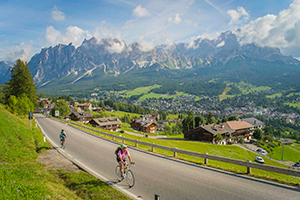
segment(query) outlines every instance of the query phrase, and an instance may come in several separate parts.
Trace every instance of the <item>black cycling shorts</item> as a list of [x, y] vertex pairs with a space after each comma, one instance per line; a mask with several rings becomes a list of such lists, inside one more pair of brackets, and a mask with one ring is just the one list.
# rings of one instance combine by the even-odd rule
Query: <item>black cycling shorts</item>
[[[116, 159], [119, 164], [121, 161], [121, 160], [118, 155], [117, 157], [116, 155]], [[126, 158], [125, 159], [124, 157], [123, 162], [126, 162]]]

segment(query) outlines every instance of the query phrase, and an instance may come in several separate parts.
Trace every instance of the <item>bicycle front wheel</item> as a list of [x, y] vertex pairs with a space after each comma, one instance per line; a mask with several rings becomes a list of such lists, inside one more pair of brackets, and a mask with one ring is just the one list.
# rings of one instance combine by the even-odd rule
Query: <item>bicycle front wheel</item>
[[123, 179], [120, 172], [120, 167], [121, 166], [117, 165], [115, 171], [115, 172], [117, 179], [119, 182], [123, 180]]
[[126, 179], [127, 183], [130, 187], [133, 187], [135, 183], [135, 179], [133, 174], [131, 170], [128, 170], [126, 175]]

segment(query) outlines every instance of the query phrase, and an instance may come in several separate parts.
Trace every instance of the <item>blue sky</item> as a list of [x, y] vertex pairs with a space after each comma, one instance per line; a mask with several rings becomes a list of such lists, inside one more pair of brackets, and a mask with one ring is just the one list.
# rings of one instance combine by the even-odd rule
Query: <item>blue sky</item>
[[222, 32], [229, 30], [235, 31], [240, 28], [240, 32], [236, 32], [242, 43], [249, 43], [254, 42], [259, 45], [277, 47], [285, 54], [300, 58], [300, 0], [144, 0], [87, 0], [83, 1], [77, 0], [50, 0], [44, 1], [22, 0], [0, 0], [0, 60], [14, 61], [18, 58], [28, 60], [43, 47], [55, 46], [59, 43], [68, 44], [72, 42], [75, 46], [79, 46], [85, 38], [95, 37], [99, 39], [104, 38], [122, 38], [127, 45], [133, 42], [140, 42], [146, 51], [159, 44], [170, 44], [178, 42], [189, 42], [198, 37], [214, 38]]

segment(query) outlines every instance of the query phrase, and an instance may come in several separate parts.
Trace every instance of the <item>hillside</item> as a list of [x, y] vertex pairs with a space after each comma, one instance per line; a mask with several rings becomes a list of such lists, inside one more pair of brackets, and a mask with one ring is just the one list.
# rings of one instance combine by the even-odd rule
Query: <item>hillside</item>
[[32, 132], [29, 129], [29, 120], [16, 117], [8, 112], [0, 105], [0, 156], [0, 180], [1, 184], [0, 193], [1, 199], [89, 199], [93, 198], [100, 199], [129, 199], [121, 193], [112, 188], [105, 183], [82, 171], [74, 172], [68, 172], [63, 169], [58, 170], [52, 169], [46, 170], [44, 165], [36, 161], [39, 155], [40, 155], [52, 146], [48, 142], [44, 143], [42, 133], [35, 127]]

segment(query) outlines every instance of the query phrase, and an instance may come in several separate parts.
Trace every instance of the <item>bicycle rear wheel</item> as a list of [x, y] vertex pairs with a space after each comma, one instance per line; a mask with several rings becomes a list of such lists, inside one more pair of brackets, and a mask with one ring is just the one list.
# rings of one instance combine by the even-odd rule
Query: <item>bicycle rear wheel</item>
[[121, 166], [117, 165], [115, 171], [115, 172], [117, 179], [119, 182], [123, 180], [123, 179], [120, 172], [120, 167]]
[[126, 180], [127, 184], [131, 187], [133, 187], [135, 183], [135, 179], [133, 174], [131, 170], [128, 170], [126, 176]]

